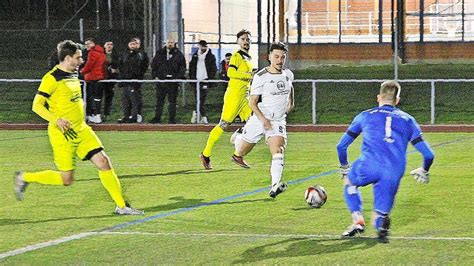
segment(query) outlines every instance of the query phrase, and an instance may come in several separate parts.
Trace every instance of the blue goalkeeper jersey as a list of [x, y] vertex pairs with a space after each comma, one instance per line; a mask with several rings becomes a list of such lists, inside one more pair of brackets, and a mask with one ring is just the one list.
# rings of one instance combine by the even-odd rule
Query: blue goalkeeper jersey
[[363, 139], [361, 150], [361, 154], [358, 160], [363, 161], [365, 165], [371, 168], [387, 170], [396, 175], [402, 177], [405, 170], [406, 164], [406, 153], [408, 141], [414, 145], [423, 141], [421, 129], [418, 124], [412, 116], [391, 105], [385, 105], [374, 108], [362, 112], [355, 117], [348, 129], [340, 141], [337, 147], [339, 158], [341, 165], [347, 165], [347, 148], [361, 132]]

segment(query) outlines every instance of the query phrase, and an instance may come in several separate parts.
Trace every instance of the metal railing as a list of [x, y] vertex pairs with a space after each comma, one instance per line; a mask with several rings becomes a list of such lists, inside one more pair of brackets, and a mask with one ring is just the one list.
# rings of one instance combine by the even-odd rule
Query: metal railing
[[[312, 124], [317, 124], [317, 98], [316, 96], [318, 84], [327, 83], [381, 83], [387, 80], [384, 79], [295, 79], [293, 83], [311, 83], [312, 93], [311, 91], [312, 99]], [[474, 83], [474, 79], [401, 79], [397, 82], [404, 83], [430, 83], [430, 124], [435, 124], [435, 120], [436, 110], [435, 106], [436, 94], [436, 83]], [[200, 103], [200, 92], [199, 88], [201, 83], [227, 83], [227, 81], [219, 80], [205, 80], [207, 81], [185, 79], [165, 80], [151, 79], [153, 80], [111, 80], [102, 80], [98, 82], [112, 82], [119, 83], [124, 82], [131, 83], [177, 83], [175, 82], [184, 83], [196, 83], [196, 105], [197, 121], [199, 121], [201, 117], [199, 109]], [[41, 82], [41, 79], [0, 79], [0, 83], [26, 82], [35, 83]], [[87, 96], [84, 92], [83, 98], [86, 99]], [[81, 81], [86, 86], [87, 86], [85, 82]], [[185, 93], [184, 87], [183, 89], [183, 94]], [[184, 100], [187, 97], [183, 96]], [[474, 93], [474, 86], [473, 91]]]

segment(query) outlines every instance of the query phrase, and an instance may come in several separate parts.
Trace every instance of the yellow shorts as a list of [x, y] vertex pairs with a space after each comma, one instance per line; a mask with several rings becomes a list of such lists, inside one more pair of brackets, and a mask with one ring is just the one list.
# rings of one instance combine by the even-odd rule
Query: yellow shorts
[[95, 154], [104, 149], [101, 142], [90, 126], [86, 125], [81, 126], [79, 130], [67, 136], [60, 131], [55, 125], [48, 125], [48, 133], [53, 152], [54, 162], [58, 170], [63, 171], [75, 170], [75, 162], [76, 156], [82, 160], [88, 160]]
[[239, 90], [230, 90], [228, 89], [224, 96], [224, 101], [223, 108], [221, 116], [221, 121], [227, 122], [229, 124], [233, 122], [235, 118], [236, 118], [238, 114], [242, 121], [247, 121], [252, 113], [251, 109], [248, 102], [247, 93], [244, 93]]

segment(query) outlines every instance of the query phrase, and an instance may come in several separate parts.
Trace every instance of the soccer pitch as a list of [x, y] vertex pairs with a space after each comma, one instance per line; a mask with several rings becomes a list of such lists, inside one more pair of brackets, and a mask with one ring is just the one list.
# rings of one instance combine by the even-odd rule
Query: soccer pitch
[[[76, 183], [69, 187], [44, 186], [35, 184], [29, 186], [23, 202], [16, 202], [13, 192], [12, 175], [17, 170], [37, 171], [54, 167], [46, 131], [0, 131], [1, 160], [0, 167], [1, 216], [0, 221], [0, 264], [243, 264], [441, 264], [466, 265], [474, 262], [473, 189], [474, 133], [426, 133], [425, 137], [437, 155], [431, 171], [431, 182], [427, 185], [418, 184], [407, 174], [401, 183], [392, 217], [391, 243], [377, 244], [375, 231], [370, 225], [362, 238], [342, 239], [338, 236], [352, 222], [342, 196], [342, 181], [337, 173], [338, 163], [335, 146], [342, 133], [289, 133], [289, 142], [285, 156], [284, 180], [290, 183], [288, 190], [274, 199], [268, 197], [270, 153], [262, 142], [246, 157], [252, 169], [241, 169], [229, 160], [234, 147], [228, 142], [231, 133], [226, 133], [216, 145], [213, 154], [213, 171], [202, 170], [198, 156], [207, 138], [206, 132], [97, 132], [103, 143], [121, 180], [125, 193], [134, 207], [146, 210], [145, 216], [121, 217], [113, 215], [114, 204], [100, 183], [95, 169], [90, 162], [77, 162]], [[303, 198], [304, 190], [315, 183], [325, 187], [328, 193], [328, 202], [320, 209], [309, 209]], [[372, 187], [362, 188], [364, 200], [365, 218], [369, 222], [372, 202]], [[409, 146], [407, 172], [421, 164], [422, 157]], [[352, 162], [359, 153], [360, 137], [349, 149], [349, 157]]]

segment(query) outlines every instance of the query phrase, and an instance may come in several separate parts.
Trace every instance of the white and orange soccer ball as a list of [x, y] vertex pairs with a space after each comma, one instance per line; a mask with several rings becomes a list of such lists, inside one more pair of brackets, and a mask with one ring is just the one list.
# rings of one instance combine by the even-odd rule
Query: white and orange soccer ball
[[323, 206], [326, 203], [327, 199], [327, 193], [325, 189], [321, 186], [319, 185], [315, 185], [307, 188], [305, 192], [305, 200], [310, 207], [315, 208], [319, 208]]

